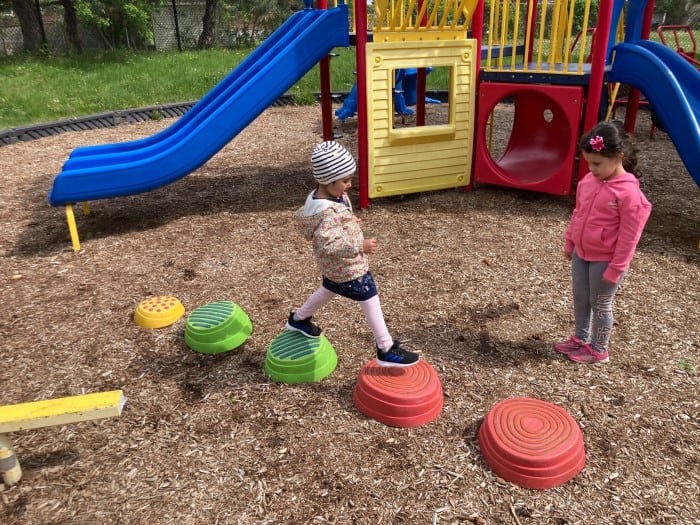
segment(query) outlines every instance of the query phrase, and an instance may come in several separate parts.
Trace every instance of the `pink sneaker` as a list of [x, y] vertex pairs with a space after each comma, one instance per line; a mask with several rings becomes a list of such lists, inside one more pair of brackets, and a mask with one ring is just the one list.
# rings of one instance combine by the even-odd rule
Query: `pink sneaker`
[[583, 347], [585, 343], [580, 339], [574, 335], [569, 339], [565, 341], [554, 344], [554, 347], [556, 351], [567, 355], [571, 353], [579, 350]]
[[589, 344], [585, 344], [577, 351], [567, 354], [567, 357], [571, 360], [575, 362], [587, 364], [596, 363], [607, 363], [609, 360], [609, 355], [607, 351], [599, 352], [593, 349]]

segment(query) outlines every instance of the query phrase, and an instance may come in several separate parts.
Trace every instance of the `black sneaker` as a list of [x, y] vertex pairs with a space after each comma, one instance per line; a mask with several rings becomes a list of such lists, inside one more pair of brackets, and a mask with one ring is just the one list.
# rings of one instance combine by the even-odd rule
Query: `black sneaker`
[[291, 311], [285, 326], [287, 330], [300, 332], [305, 336], [311, 338], [319, 338], [322, 331], [319, 326], [311, 322], [311, 317], [298, 321], [293, 318], [295, 312]]
[[377, 365], [389, 367], [393, 366], [400, 367], [407, 367], [417, 364], [420, 358], [418, 354], [408, 351], [401, 347], [399, 341], [394, 341], [390, 349], [385, 352], [377, 347], [376, 354]]

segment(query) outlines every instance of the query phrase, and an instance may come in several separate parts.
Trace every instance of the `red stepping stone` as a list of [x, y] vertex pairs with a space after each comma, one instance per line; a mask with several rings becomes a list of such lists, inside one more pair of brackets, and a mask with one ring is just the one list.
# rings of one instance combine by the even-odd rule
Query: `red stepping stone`
[[505, 480], [529, 489], [546, 489], [565, 483], [577, 475], [582, 469], [586, 460], [582, 432], [574, 419], [561, 407], [544, 401], [528, 398], [514, 398], [498, 402], [486, 416], [479, 430], [478, 439], [482, 455], [492, 471]]
[[438, 417], [443, 405], [443, 392], [441, 383], [435, 369], [423, 359], [413, 366], [407, 367], [389, 367], [379, 366], [374, 358], [363, 367], [357, 380], [353, 394], [353, 401], [358, 410], [365, 415], [389, 426], [398, 427], [416, 427], [432, 421]]

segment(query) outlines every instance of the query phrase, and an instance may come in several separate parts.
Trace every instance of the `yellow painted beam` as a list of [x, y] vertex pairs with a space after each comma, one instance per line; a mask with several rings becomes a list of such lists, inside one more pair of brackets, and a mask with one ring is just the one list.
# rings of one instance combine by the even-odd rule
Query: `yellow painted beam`
[[0, 406], [0, 434], [55, 425], [60, 425], [82, 421], [119, 416], [127, 399], [121, 390], [112, 391], [59, 398], [4, 406]]

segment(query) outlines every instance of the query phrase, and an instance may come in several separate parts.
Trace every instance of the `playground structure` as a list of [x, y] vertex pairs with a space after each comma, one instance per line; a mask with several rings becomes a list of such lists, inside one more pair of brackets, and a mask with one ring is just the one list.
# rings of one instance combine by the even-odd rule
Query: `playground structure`
[[126, 400], [121, 390], [112, 391], [30, 402], [4, 406], [0, 406], [0, 473], [6, 486], [14, 485], [21, 479], [22, 473], [21, 467], [13, 448], [11, 439], [6, 434], [13, 432], [111, 417], [120, 416]]
[[[368, 207], [372, 198], [457, 187], [471, 187], [473, 181], [557, 195], [570, 195], [574, 189], [577, 176], [588, 170], [576, 155], [576, 137], [614, 110], [618, 84], [630, 84], [625, 122], [629, 131], [634, 128], [641, 89], [693, 178], [700, 186], [700, 101], [699, 97], [700, 75], [684, 52], [648, 40], [654, 1], [640, 0], [601, 0], [595, 17], [589, 1], [493, 0], [485, 23], [484, 2], [473, 0], [453, 2], [393, 2], [377, 0], [373, 3], [373, 25], [369, 32], [366, 2], [354, 3], [351, 24], [345, 3], [328, 10], [324, 0], [317, 9], [298, 11], [172, 126], [150, 137], [126, 143], [76, 148], [67, 159], [48, 196], [51, 206], [64, 206], [74, 251], [81, 249], [72, 205], [81, 202], [87, 213], [87, 201], [147, 192], [180, 179], [203, 164], [316, 64], [320, 63], [323, 134], [326, 141], [334, 138], [329, 55], [334, 47], [351, 45], [349, 25], [354, 28], [357, 80], [354, 96], [358, 126], [359, 207]], [[433, 68], [448, 70], [447, 121], [426, 125], [425, 74]], [[514, 111], [509, 140], [502, 154], [492, 153], [491, 135], [495, 107], [512, 100]], [[397, 77], [411, 70], [411, 98], [415, 100], [415, 127], [396, 127], [393, 116], [407, 113], [397, 93]], [[575, 32], [574, 19], [582, 26]]]
[[[700, 167], [696, 154], [700, 146], [699, 107], [697, 93], [700, 80], [698, 73], [670, 48], [647, 40], [654, 2], [613, 0], [600, 2], [597, 17], [592, 16], [591, 2], [580, 3], [557, 0], [551, 2], [507, 1], [492, 2], [488, 21], [484, 24], [484, 4], [477, 2], [428, 7], [424, 4], [376, 2], [372, 44], [365, 41], [363, 5], [357, 4], [355, 14], [358, 86], [366, 85], [367, 113], [358, 112], [360, 167], [360, 206], [368, 206], [372, 197], [451, 186], [449, 180], [436, 180], [450, 171], [439, 166], [458, 158], [447, 153], [438, 159], [430, 154], [452, 140], [421, 129], [401, 144], [409, 148], [391, 150], [391, 142], [396, 143], [399, 133], [392, 129], [388, 142], [380, 133], [388, 127], [373, 110], [376, 100], [392, 100], [380, 91], [382, 79], [375, 76], [382, 59], [379, 42], [401, 42], [407, 54], [401, 57], [431, 68], [438, 62], [427, 57], [432, 54], [443, 57], [444, 42], [458, 38], [478, 66], [472, 77], [451, 76], [461, 80], [450, 87], [448, 102], [450, 108], [479, 93], [467, 126], [450, 118], [456, 129], [466, 129], [473, 156], [459, 181], [465, 186], [474, 181], [567, 196], [574, 191], [576, 177], [588, 169], [576, 156], [576, 137], [610, 113], [620, 82], [642, 89], [674, 143], [694, 181], [700, 185]], [[495, 107], [506, 99], [513, 102], [514, 114], [510, 136], [504, 152], [496, 158], [491, 153], [490, 128]], [[639, 100], [639, 90], [632, 89], [627, 105], [626, 128], [633, 131]], [[479, 54], [467, 47], [467, 28], [470, 23]], [[424, 128], [419, 94], [415, 129]], [[415, 39], [427, 44], [424, 49], [412, 48]], [[652, 86], [644, 79], [664, 77]], [[581, 30], [574, 31], [573, 20], [580, 20]]]
[[[367, 148], [361, 157], [372, 170], [360, 174], [377, 197], [394, 194], [468, 185], [471, 180], [471, 165], [477, 162], [494, 162], [484, 172], [494, 174], [494, 180], [475, 179], [501, 185], [562, 194], [570, 193], [577, 161], [573, 146], [588, 108], [586, 96], [590, 84], [581, 85], [563, 78], [573, 71], [572, 76], [591, 78], [594, 51], [590, 52], [591, 61], [581, 61], [559, 73], [560, 62], [541, 62], [533, 71], [523, 64], [524, 76], [539, 79], [517, 78], [519, 44], [500, 44], [498, 56], [487, 55], [491, 67], [482, 69], [478, 63], [480, 44], [455, 34], [454, 38], [441, 41], [438, 37], [450, 32], [444, 24], [433, 42], [420, 33], [415, 41], [404, 35], [386, 38], [366, 51], [372, 66], [367, 68], [364, 98], [358, 95], [358, 111], [364, 103]], [[389, 403], [385, 410], [377, 410], [376, 390], [386, 398], [386, 383], [396, 377], [383, 370], [382, 376], [369, 365], [360, 377], [353, 395], [358, 408], [369, 416], [391, 425], [410, 426], [426, 423], [437, 417], [442, 406], [442, 393], [430, 367], [422, 376], [418, 367], [408, 370], [416, 373], [412, 386], [420, 381], [426, 386], [423, 399], [408, 407]], [[424, 119], [421, 73], [434, 65], [450, 69], [449, 121], [438, 126], [419, 125], [412, 129], [395, 128], [392, 122], [397, 99], [391, 96], [397, 71], [416, 68], [417, 123]], [[115, 175], [128, 174], [132, 166], [145, 170], [160, 167], [171, 169], [171, 179], [186, 175], [170, 164], [171, 148], [179, 148], [190, 132], [183, 130], [168, 147], [152, 141], [147, 146], [162, 164], [152, 165], [150, 154], [139, 151], [142, 144], [131, 149], [108, 148], [82, 162], [78, 149], [73, 157], [75, 173], [88, 172], [85, 179], [95, 192], [130, 192], [135, 189], [131, 184], [119, 188], [116, 181], [102, 181], [100, 171], [106, 161]], [[513, 97], [516, 111], [509, 147], [500, 159], [492, 158], [487, 138], [493, 108], [507, 97]], [[542, 483], [527, 472], [520, 482], [536, 488], [545, 488], [570, 478], [583, 467], [582, 441], [577, 433], [573, 444], [578, 452], [575, 463], [563, 465], [561, 477], [548, 478]], [[218, 107], [238, 92], [234, 90], [209, 108], [212, 113], [193, 125], [202, 127], [191, 132], [195, 140], [204, 140], [213, 123], [224, 125], [218, 119]], [[276, 347], [270, 347], [265, 365], [270, 376], [288, 377], [287, 370], [279, 371], [286, 363]], [[489, 457], [497, 467], [502, 467], [501, 455], [507, 453], [517, 442], [490, 450]], [[541, 168], [543, 157], [550, 153], [549, 149], [555, 150], [543, 163], [554, 170], [535, 180], [525, 176]], [[483, 432], [487, 441], [498, 439], [500, 431], [487, 426]], [[334, 368], [333, 355], [320, 370], [322, 377]], [[489, 72], [494, 76], [488, 83], [479, 81], [479, 76]], [[480, 146], [488, 156], [474, 161]], [[427, 404], [429, 410], [420, 410], [417, 417], [412, 412], [416, 405], [421, 408]], [[202, 346], [199, 350], [214, 354], [220, 350]], [[509, 45], [513, 54], [508, 62], [505, 51]], [[521, 465], [506, 464], [506, 473]], [[168, 183], [151, 180], [147, 183], [156, 186]], [[594, 122], [603, 107], [598, 102]], [[403, 388], [405, 382], [397, 382], [394, 390]], [[413, 169], [415, 178], [403, 177]], [[290, 350], [286, 344], [279, 348], [280, 352]], [[395, 166], [397, 158], [402, 160], [403, 166]], [[563, 430], [575, 429], [570, 422]], [[550, 93], [552, 85], [560, 89]], [[200, 107], [201, 116], [208, 108]], [[204, 153], [198, 160], [206, 161]]]

